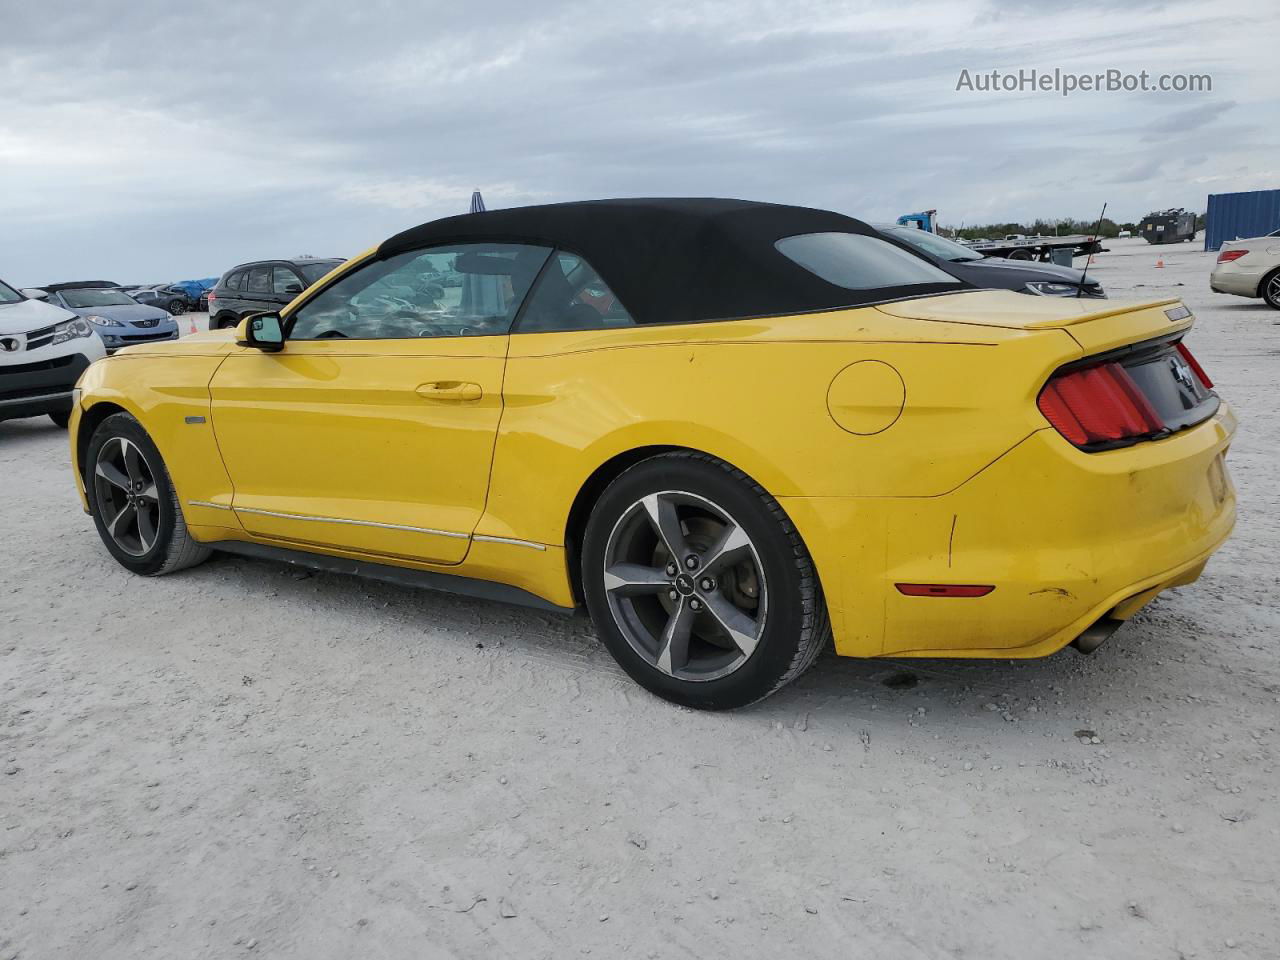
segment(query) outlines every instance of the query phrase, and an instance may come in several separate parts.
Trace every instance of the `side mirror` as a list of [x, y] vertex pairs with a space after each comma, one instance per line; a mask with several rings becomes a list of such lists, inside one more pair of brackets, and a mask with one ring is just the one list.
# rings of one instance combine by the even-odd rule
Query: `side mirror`
[[284, 338], [280, 315], [276, 313], [252, 314], [241, 320], [236, 330], [236, 345], [256, 348], [265, 352], [277, 352], [283, 349]]

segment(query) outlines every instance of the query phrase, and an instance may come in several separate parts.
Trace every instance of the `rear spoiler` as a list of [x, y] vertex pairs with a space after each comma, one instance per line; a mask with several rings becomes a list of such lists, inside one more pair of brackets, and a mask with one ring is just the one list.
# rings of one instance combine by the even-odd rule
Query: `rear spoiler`
[[1117, 304], [1104, 309], [1083, 312], [1077, 315], [1051, 319], [1035, 320], [1025, 324], [1025, 329], [1043, 329], [1067, 327], [1128, 313], [1179, 304], [1180, 300], [1176, 297], [1156, 300], [1133, 302], [1121, 305]]

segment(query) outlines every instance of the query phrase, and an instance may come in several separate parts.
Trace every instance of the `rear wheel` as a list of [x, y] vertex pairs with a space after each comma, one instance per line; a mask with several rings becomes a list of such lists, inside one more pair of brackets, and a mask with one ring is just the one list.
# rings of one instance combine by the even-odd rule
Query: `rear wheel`
[[803, 673], [830, 637], [826, 609], [811, 558], [797, 532], [776, 501], [742, 472], [701, 453], [672, 453], [649, 459], [627, 470], [604, 491], [588, 522], [582, 555], [582, 580], [588, 608], [605, 645], [632, 678], [660, 697], [701, 709], [731, 709], [762, 699]]
[[1033, 259], [1033, 255], [1029, 250], [1023, 249], [1016, 249], [1008, 252], [1007, 259], [1016, 260], [1022, 260], [1029, 261]]
[[1280, 270], [1276, 270], [1263, 279], [1260, 285], [1260, 293], [1265, 302], [1274, 309], [1280, 310]]
[[224, 315], [219, 317], [216, 323], [216, 329], [230, 329], [236, 327], [238, 323], [238, 321], [236, 317], [229, 315]]
[[173, 485], [157, 448], [137, 420], [125, 412], [106, 417], [91, 436], [86, 455], [86, 490], [95, 524], [107, 549], [120, 564], [135, 573], [152, 576], [170, 573], [203, 562], [212, 551], [191, 539]]

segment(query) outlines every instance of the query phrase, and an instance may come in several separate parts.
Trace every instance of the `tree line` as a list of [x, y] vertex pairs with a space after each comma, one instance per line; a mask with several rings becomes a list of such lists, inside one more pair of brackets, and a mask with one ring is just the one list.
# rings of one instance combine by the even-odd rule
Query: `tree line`
[[[939, 232], [954, 238], [973, 240], [982, 238], [995, 239], [1014, 234], [1021, 234], [1029, 236], [1047, 236], [1080, 234], [1091, 235], [1098, 224], [1097, 219], [1085, 220], [1069, 218], [1038, 218], [1030, 223], [1017, 223], [1013, 222], [973, 225], [949, 226], [939, 226]], [[1115, 238], [1121, 230], [1127, 230], [1136, 235], [1140, 222], [1118, 222], [1104, 217], [1098, 232], [1103, 238]], [[1196, 229], [1204, 228], [1204, 214], [1196, 213]]]

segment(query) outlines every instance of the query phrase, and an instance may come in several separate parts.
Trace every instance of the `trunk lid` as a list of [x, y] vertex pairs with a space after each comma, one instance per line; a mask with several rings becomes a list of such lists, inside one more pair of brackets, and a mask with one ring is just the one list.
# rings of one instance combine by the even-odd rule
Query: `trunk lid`
[[[1074, 328], [1097, 321], [1133, 313], [1154, 311], [1180, 305], [1176, 297], [1132, 302], [1083, 298], [1040, 297], [1004, 290], [979, 290], [882, 304], [875, 308], [882, 312], [901, 318], [1028, 330]], [[1161, 316], [1166, 326], [1170, 318]]]

